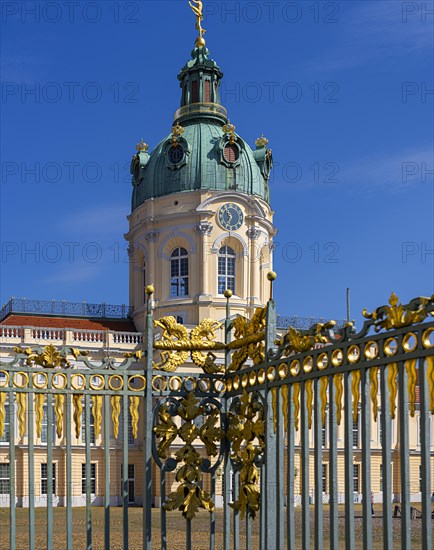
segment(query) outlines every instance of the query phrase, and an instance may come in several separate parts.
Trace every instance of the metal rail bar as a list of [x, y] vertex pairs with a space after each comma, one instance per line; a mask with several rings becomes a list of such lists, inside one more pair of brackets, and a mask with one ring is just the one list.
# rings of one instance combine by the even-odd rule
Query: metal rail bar
[[323, 513], [322, 470], [323, 466], [322, 461], [322, 417], [321, 412], [322, 402], [320, 392], [320, 388], [321, 380], [317, 378], [314, 382], [314, 450], [315, 494], [314, 492], [315, 504], [314, 531], [314, 544], [316, 550], [323, 550]]
[[[345, 469], [345, 544], [346, 550], [353, 550], [355, 545], [354, 534], [355, 529], [354, 518], [354, 490], [353, 486], [354, 474], [353, 461], [354, 457], [353, 448], [353, 425], [354, 421], [352, 407], [352, 377], [351, 373], [344, 373], [344, 399], [345, 403], [344, 407], [345, 411], [344, 441]], [[357, 417], [357, 425], [358, 423], [358, 415]]]

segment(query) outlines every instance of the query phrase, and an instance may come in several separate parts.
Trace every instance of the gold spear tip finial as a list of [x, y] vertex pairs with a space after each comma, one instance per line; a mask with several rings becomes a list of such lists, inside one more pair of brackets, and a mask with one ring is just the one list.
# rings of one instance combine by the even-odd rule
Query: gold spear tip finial
[[153, 285], [148, 285], [145, 290], [147, 295], [149, 296], [153, 294], [155, 290]]
[[272, 271], [270, 271], [267, 275], [267, 279], [271, 282], [275, 281], [277, 279], [277, 275], [276, 272]]
[[233, 293], [230, 289], [226, 289], [228, 290], [225, 290], [224, 294], [225, 298], [230, 299], [232, 297]]

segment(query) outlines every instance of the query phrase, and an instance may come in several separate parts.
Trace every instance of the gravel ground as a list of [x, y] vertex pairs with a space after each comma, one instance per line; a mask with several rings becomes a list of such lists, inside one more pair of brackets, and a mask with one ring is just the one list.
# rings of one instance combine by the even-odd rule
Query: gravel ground
[[[167, 546], [169, 550], [185, 550], [185, 522], [179, 512], [167, 513]], [[201, 511], [192, 522], [193, 550], [207, 550], [209, 546], [209, 514]], [[129, 508], [129, 550], [142, 550], [142, 508]], [[86, 548], [86, 525], [84, 508], [74, 508], [73, 513], [73, 549], [81, 550]], [[53, 512], [54, 522], [53, 529], [54, 535], [53, 550], [65, 550], [65, 508], [54, 508]], [[104, 549], [104, 523], [103, 508], [92, 507], [93, 550]], [[122, 539], [122, 508], [111, 508], [111, 550], [123, 550]], [[19, 508], [17, 512], [17, 550], [28, 550], [28, 510]], [[36, 549], [46, 548], [46, 511], [40, 508], [36, 510]], [[380, 506], [376, 505], [377, 514], [373, 519], [373, 550], [383, 548], [382, 541], [383, 528]], [[0, 509], [0, 550], [9, 549], [8, 509]], [[364, 550], [362, 539], [362, 521], [361, 506], [355, 506], [355, 537], [357, 550]], [[159, 536], [160, 520], [160, 511], [154, 508], [152, 517], [154, 534], [153, 539], [153, 549], [157, 550], [162, 547]], [[223, 548], [223, 513], [219, 510], [216, 514], [216, 550]], [[414, 549], [421, 548], [421, 519], [414, 519], [412, 523], [412, 541]], [[345, 520], [343, 507], [339, 507], [339, 547], [344, 549], [345, 535]], [[295, 515], [295, 524], [297, 548], [302, 550], [301, 538], [301, 510], [297, 507]], [[328, 518], [329, 514], [328, 507], [324, 506], [323, 536], [326, 548], [328, 546], [329, 528]], [[252, 523], [252, 550], [257, 549], [259, 544], [259, 520]], [[395, 548], [400, 548], [400, 519], [393, 519]], [[245, 548], [245, 523], [241, 522], [241, 548]], [[311, 509], [311, 521], [313, 526], [313, 509]]]

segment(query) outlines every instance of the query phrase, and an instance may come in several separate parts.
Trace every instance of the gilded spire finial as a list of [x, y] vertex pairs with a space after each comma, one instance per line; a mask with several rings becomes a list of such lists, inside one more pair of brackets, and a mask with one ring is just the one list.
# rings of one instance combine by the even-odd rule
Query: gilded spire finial
[[204, 18], [203, 13], [203, 2], [200, 0], [191, 0], [193, 1], [188, 3], [196, 16], [196, 28], [200, 34], [196, 40], [196, 48], [204, 47], [206, 43], [204, 37], [203, 37], [206, 32], [206, 30], [202, 28], [202, 22]]

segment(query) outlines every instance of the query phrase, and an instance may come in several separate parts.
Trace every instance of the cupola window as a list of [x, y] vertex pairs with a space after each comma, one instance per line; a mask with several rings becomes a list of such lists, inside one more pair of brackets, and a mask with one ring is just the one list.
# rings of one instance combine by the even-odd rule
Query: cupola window
[[235, 293], [235, 265], [236, 259], [234, 250], [228, 246], [224, 246], [220, 248], [218, 256], [218, 294], [224, 294], [225, 290], [230, 290]]
[[204, 102], [211, 102], [211, 83], [209, 80], [205, 80], [204, 83]]
[[170, 164], [175, 165], [179, 164], [183, 159], [184, 157], [184, 151], [183, 146], [180, 145], [176, 146], [171, 146], [168, 152], [168, 156]]
[[225, 160], [230, 163], [233, 163], [237, 161], [239, 157], [239, 151], [238, 146], [232, 143], [228, 143], [224, 148], [223, 152]]
[[171, 289], [170, 293], [171, 297], [178, 297], [187, 296], [189, 291], [188, 284], [188, 253], [186, 249], [182, 248], [177, 248], [172, 252], [171, 259]]
[[191, 102], [194, 103], [198, 103], [200, 99], [199, 96], [199, 82], [197, 81], [193, 81], [192, 84], [192, 97]]

